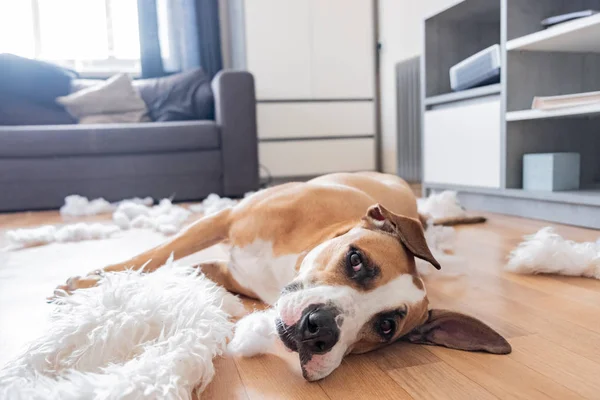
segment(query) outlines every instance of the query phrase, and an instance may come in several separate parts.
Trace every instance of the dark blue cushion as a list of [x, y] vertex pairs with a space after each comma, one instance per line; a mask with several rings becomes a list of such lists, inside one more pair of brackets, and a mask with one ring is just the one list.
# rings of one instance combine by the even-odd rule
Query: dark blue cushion
[[49, 63], [29, 59], [10, 54], [0, 54], [0, 92], [14, 94], [26, 99], [40, 103], [53, 104], [56, 97], [63, 96], [70, 93], [70, 81], [78, 75], [74, 72]]

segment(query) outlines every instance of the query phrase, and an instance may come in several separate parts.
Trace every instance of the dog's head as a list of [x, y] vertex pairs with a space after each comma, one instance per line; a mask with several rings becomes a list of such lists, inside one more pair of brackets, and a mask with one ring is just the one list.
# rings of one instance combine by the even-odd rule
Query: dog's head
[[510, 352], [510, 345], [500, 335], [478, 320], [461, 314], [438, 310], [429, 310], [425, 288], [415, 266], [415, 257], [425, 260], [439, 269], [439, 265], [427, 246], [422, 227], [418, 220], [394, 214], [378, 204], [369, 208], [361, 222], [347, 232], [324, 242], [309, 252], [302, 261], [297, 278], [285, 288], [275, 307], [278, 314], [277, 327], [280, 339], [291, 350], [298, 352], [304, 377], [310, 381], [324, 378], [337, 368], [346, 354], [367, 352], [379, 348], [402, 338], [413, 342], [440, 345], [452, 348], [503, 354]]

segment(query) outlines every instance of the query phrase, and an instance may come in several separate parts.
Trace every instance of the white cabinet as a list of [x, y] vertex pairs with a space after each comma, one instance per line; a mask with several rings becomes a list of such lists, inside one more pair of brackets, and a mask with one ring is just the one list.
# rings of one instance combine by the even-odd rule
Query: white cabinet
[[257, 99], [257, 115], [260, 163], [268, 168], [274, 177], [301, 177], [341, 171], [374, 170], [376, 166], [375, 155], [376, 118], [375, 111], [375, 67], [374, 0], [241, 0], [243, 6], [242, 17], [231, 28], [244, 34], [237, 42], [245, 50], [239, 55], [248, 70], [254, 75]]
[[374, 95], [374, 64], [375, 50], [373, 0], [245, 0], [246, 57], [247, 69], [255, 75], [257, 100], [348, 99], [371, 99]]
[[499, 188], [501, 177], [501, 141], [500, 122], [501, 112], [500, 101], [498, 97], [483, 99], [474, 103], [463, 104], [459, 102], [443, 108], [426, 111], [424, 121], [424, 180], [428, 183], [447, 184], [493, 188]]
[[246, 56], [247, 68], [255, 76], [257, 99], [306, 99], [311, 97], [310, 65], [310, 2], [306, 0], [246, 0], [244, 4], [245, 9], [246, 47]]
[[373, 170], [374, 164], [374, 139], [365, 138], [361, 139], [295, 141], [273, 142], [264, 142], [259, 144], [259, 154], [261, 162], [273, 176], [279, 177], [308, 176], [337, 172], [347, 172]]
[[360, 136], [375, 135], [375, 121], [373, 104], [369, 101], [361, 101], [359, 102], [311, 102], [289, 103], [262, 103], [257, 105], [257, 116], [259, 139], [278, 139], [303, 138], [353, 136]]

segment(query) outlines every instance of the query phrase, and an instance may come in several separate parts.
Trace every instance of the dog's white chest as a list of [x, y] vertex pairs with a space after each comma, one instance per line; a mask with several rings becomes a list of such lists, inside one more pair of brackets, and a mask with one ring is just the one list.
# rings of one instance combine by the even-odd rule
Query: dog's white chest
[[281, 290], [294, 279], [296, 273], [295, 266], [298, 258], [298, 254], [292, 254], [275, 257], [273, 253], [272, 243], [264, 240], [257, 240], [250, 245], [243, 247], [239, 247], [233, 246], [230, 251], [231, 257], [229, 267], [231, 273], [234, 279], [243, 286], [252, 291], [264, 301], [269, 304], [274, 304], [279, 297]]

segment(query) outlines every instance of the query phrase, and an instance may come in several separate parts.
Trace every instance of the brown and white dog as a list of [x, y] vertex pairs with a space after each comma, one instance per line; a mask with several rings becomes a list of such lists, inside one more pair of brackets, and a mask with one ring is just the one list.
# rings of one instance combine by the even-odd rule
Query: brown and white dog
[[72, 278], [58, 288], [67, 292], [95, 285], [105, 272], [120, 271], [130, 268], [151, 272], [163, 265], [172, 252], [176, 260], [226, 240], [231, 246], [230, 259], [207, 263], [197, 266], [205, 275], [231, 292], [259, 299], [273, 306], [270, 312], [272, 328], [287, 348], [298, 353], [304, 377], [310, 381], [324, 378], [337, 368], [346, 354], [367, 352], [401, 339], [416, 343], [444, 346], [457, 349], [505, 354], [512, 350], [505, 339], [482, 322], [459, 313], [429, 309], [425, 288], [415, 266], [415, 257], [425, 260], [439, 269], [439, 265], [427, 245], [415, 198], [409, 186], [395, 175], [364, 173], [327, 175], [304, 183], [290, 183], [263, 190], [243, 200], [234, 207], [203, 218], [163, 244], [122, 263], [106, 267], [83, 278]]

